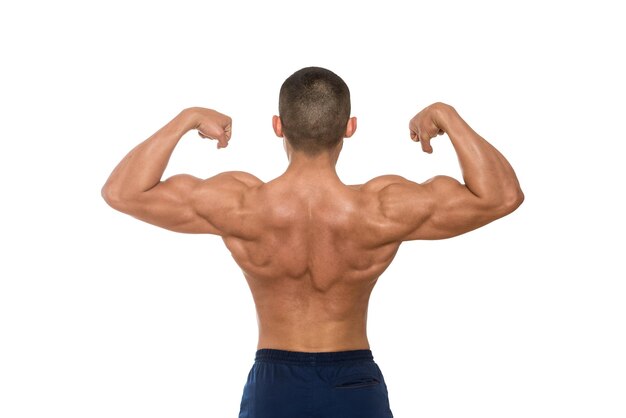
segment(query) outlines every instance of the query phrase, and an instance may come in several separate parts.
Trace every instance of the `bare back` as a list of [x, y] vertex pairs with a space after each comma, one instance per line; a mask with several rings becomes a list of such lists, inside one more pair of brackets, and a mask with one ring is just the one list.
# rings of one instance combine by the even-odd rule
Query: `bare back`
[[[196, 128], [202, 137], [218, 138], [218, 147], [226, 147], [230, 138], [231, 118], [209, 109], [193, 108], [185, 110], [151, 137], [136, 147], [118, 164], [102, 189], [102, 195], [110, 206], [141, 220], [176, 232], [219, 234], [244, 273], [256, 304], [259, 328], [258, 347], [307, 352], [340, 351], [369, 348], [366, 332], [368, 301], [374, 286], [395, 255], [401, 242], [409, 240], [450, 238], [483, 226], [514, 211], [524, 200], [515, 172], [502, 154], [476, 132], [448, 105], [436, 103], [418, 113], [410, 122], [411, 139], [421, 142], [423, 151], [431, 153], [430, 139], [444, 133], [448, 134], [458, 156], [465, 184], [446, 176], [436, 176], [421, 184], [396, 176], [378, 177], [361, 186], [345, 186], [337, 177], [335, 167], [343, 141], [314, 156], [294, 150], [285, 138], [284, 143], [290, 163], [283, 176], [266, 183], [244, 172], [225, 172], [204, 180], [185, 174], [174, 175], [163, 182], [160, 178], [175, 145], [185, 132]], [[344, 137], [349, 138], [356, 128], [356, 119], [349, 118]], [[273, 118], [275, 133], [282, 138], [280, 119]]]
[[259, 348], [273, 348], [297, 351], [333, 351], [369, 348], [366, 332], [367, 311], [370, 294], [378, 278], [391, 262], [401, 242], [385, 242], [381, 229], [385, 226], [378, 209], [375, 194], [363, 187], [353, 188], [338, 183], [322, 184], [313, 189], [300, 186], [280, 177], [274, 181], [248, 188], [238, 215], [245, 217], [245, 229], [224, 237], [224, 241], [242, 270], [251, 289], [256, 306], [259, 324]]

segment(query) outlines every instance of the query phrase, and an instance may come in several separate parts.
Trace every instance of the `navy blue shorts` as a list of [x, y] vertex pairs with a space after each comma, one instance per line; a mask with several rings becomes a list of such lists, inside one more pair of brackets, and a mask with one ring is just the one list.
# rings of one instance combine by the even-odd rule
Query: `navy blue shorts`
[[261, 349], [256, 352], [255, 361], [249, 373], [244, 389], [238, 418], [392, 418], [386, 385], [380, 369], [373, 359], [371, 350], [359, 350], [317, 353], [295, 352], [271, 349]]

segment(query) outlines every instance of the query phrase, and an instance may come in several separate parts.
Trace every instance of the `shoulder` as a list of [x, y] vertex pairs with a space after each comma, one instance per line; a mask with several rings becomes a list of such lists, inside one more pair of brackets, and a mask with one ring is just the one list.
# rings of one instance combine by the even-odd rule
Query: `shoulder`
[[211, 208], [230, 209], [234, 209], [241, 205], [246, 196], [255, 189], [264, 184], [261, 180], [249, 173], [238, 171], [229, 171], [220, 173], [212, 177], [199, 181], [192, 193], [192, 199], [196, 204], [204, 210], [210, 210]]
[[194, 189], [191, 198], [196, 211], [218, 229], [221, 235], [229, 235], [244, 236], [253, 229], [249, 217], [249, 208], [254, 206], [250, 204], [250, 198], [254, 199], [255, 191], [264, 183], [252, 174], [238, 171], [232, 171], [221, 173], [201, 181]]
[[402, 184], [410, 181], [405, 178], [398, 175], [385, 175], [377, 177], [370, 180], [364, 184], [360, 186], [362, 190], [367, 191], [378, 191], [390, 185], [395, 184]]
[[429, 194], [435, 194], [448, 191], [459, 187], [460, 183], [455, 179], [451, 177], [442, 175], [433, 177], [424, 182], [420, 183], [409, 180], [401, 176], [395, 175], [386, 175], [377, 177], [362, 185], [356, 186], [363, 191], [376, 192], [382, 197], [397, 194], [403, 194], [407, 193], [425, 196]]
[[196, 196], [203, 197], [210, 195], [218, 194], [225, 198], [224, 194], [231, 195], [235, 195], [249, 191], [249, 190], [264, 184], [260, 179], [253, 175], [242, 171], [231, 171], [220, 173], [212, 177], [200, 181], [194, 191]]
[[241, 171], [229, 171], [220, 173], [212, 177], [205, 179], [201, 184], [207, 185], [222, 184], [235, 186], [248, 187], [253, 187], [265, 184], [255, 176], [249, 173]]
[[391, 185], [400, 185], [405, 184], [414, 183], [401, 176], [395, 175], [385, 175], [376, 177], [363, 184], [351, 185], [346, 185], [351, 189], [360, 191], [368, 193], [375, 193], [380, 191]]
[[375, 193], [384, 213], [394, 218], [397, 212], [403, 212], [406, 207], [418, 204], [422, 206], [427, 203], [428, 199], [430, 181], [425, 183], [418, 183], [397, 175], [386, 175], [374, 178], [364, 185], [362, 189]]
[[421, 184], [407, 179], [398, 175], [385, 175], [374, 178], [362, 185], [358, 186], [359, 190], [368, 194], [372, 194], [383, 200], [398, 194], [415, 193], [427, 189], [429, 182]]
[[428, 220], [436, 210], [437, 204], [437, 194], [434, 189], [441, 180], [434, 178], [422, 183], [415, 182], [398, 175], [385, 175], [373, 179], [362, 185], [360, 189], [365, 195], [367, 199], [373, 202], [376, 206], [376, 210], [384, 227], [384, 234], [395, 240], [404, 241], [407, 235]]
[[350, 187], [358, 193], [360, 213], [367, 213], [367, 222], [371, 224], [376, 231], [375, 235], [384, 242], [400, 242], [415, 226], [420, 224], [428, 217], [432, 210], [432, 201], [428, 185], [414, 182], [398, 175], [385, 175], [374, 178], [363, 184]]
[[374, 178], [363, 184], [350, 186], [350, 188], [359, 192], [362, 203], [370, 203], [376, 206], [378, 210], [381, 210], [383, 216], [392, 215], [398, 205], [404, 206], [408, 200], [412, 200], [421, 195], [423, 195], [426, 187], [422, 184], [407, 179], [398, 175], [385, 175]]

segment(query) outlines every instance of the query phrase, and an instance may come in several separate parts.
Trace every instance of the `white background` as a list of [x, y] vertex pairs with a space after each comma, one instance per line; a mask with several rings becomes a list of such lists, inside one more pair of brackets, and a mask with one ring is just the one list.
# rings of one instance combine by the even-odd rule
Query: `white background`
[[99, 195], [102, 185], [122, 157], [187, 106], [212, 107], [233, 117], [233, 139], [225, 151], [191, 133], [181, 139], [164, 177], [183, 172], [206, 178], [224, 170], [246, 170], [268, 181], [287, 166], [282, 146], [271, 130], [271, 116], [277, 112], [279, 86], [292, 72], [309, 65], [328, 67], [347, 81], [360, 128], [346, 143], [337, 169], [345, 183], [361, 183], [377, 175], [396, 173], [420, 182], [440, 173], [461, 177], [453, 150], [445, 136], [435, 140], [433, 155], [424, 155], [408, 136], [407, 122], [418, 110], [435, 101], [450, 102], [475, 129], [502, 151], [516, 170], [527, 199], [518, 211], [477, 231], [451, 240], [405, 243], [371, 297], [369, 333], [371, 347], [387, 381], [392, 411], [397, 418], [492, 417], [626, 417], [626, 326], [624, 250], [624, 48], [626, 33], [616, 2], [378, 2], [311, 2], [70, 2], [27, 2], [0, 6], [1, 77], [0, 82], [2, 257], [0, 268], [0, 417], [235, 417], [256, 346], [256, 321], [251, 295], [239, 271], [218, 237], [178, 234], [143, 223], [109, 208]]

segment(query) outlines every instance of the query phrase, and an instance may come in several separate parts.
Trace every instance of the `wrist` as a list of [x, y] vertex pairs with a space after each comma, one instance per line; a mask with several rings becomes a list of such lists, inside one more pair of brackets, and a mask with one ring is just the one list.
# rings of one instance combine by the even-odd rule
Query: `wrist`
[[439, 102], [433, 105], [434, 109], [434, 121], [437, 126], [443, 131], [447, 132], [451, 119], [455, 117], [456, 111], [453, 107], [447, 104]]
[[191, 107], [183, 110], [179, 113], [178, 117], [183, 125], [186, 132], [193, 129], [197, 129], [200, 123], [199, 118], [199, 112], [197, 107]]

